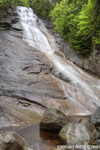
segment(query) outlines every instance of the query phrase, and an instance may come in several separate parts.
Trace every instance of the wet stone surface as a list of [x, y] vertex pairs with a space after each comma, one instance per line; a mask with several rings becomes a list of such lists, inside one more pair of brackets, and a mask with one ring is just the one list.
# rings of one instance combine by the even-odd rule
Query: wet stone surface
[[61, 145], [66, 143], [65, 142], [59, 138], [58, 133], [59, 132], [48, 132], [41, 130], [40, 129], [39, 124], [34, 124], [32, 125], [33, 124], [26, 126], [18, 128], [13, 127], [11, 128], [2, 128], [2, 131], [0, 131], [1, 133], [5, 131], [16, 131], [19, 135], [23, 137], [31, 147], [32, 148], [35, 150], [45, 150], [43, 149], [48, 150], [52, 150], [56, 149], [57, 145]]
[[[39, 121], [44, 111], [47, 107], [51, 107], [53, 105], [59, 107], [63, 106], [60, 102], [64, 99], [64, 94], [62, 90], [56, 80], [50, 75], [50, 71], [52, 67], [52, 65], [44, 54], [27, 45], [22, 39], [21, 34], [22, 36], [22, 32], [18, 31], [12, 31], [8, 30], [4, 31], [5, 30], [1, 31], [0, 32], [0, 84], [0, 107], [1, 105], [0, 115], [1, 117], [0, 126], [6, 125], [4, 126], [15, 125], [19, 125], [23, 122], [25, 123], [30, 122], [30, 123], [35, 120]], [[26, 110], [29, 113], [25, 113]], [[34, 117], [34, 116], [38, 116], [39, 117]]]
[[[39, 127], [39, 123], [43, 115], [44, 111], [48, 108], [52, 107], [56, 108], [60, 110], [66, 114], [71, 114], [70, 118], [76, 122], [80, 120], [81, 116], [72, 117], [77, 113], [77, 114], [84, 111], [84, 114], [87, 114], [87, 107], [90, 114], [97, 106], [94, 100], [93, 105], [92, 103], [93, 108], [90, 108], [91, 101], [88, 100], [88, 96], [83, 92], [81, 97], [84, 97], [84, 102], [79, 96], [78, 88], [79, 90], [81, 86], [77, 86], [78, 89], [73, 89], [73, 85], [70, 85], [70, 81], [69, 78], [66, 78], [65, 75], [60, 73], [59, 70], [55, 70], [56, 67], [54, 67], [53, 63], [49, 60], [47, 56], [36, 49], [29, 46], [22, 40], [23, 35], [21, 27], [19, 23], [18, 24], [19, 19], [16, 13], [17, 12], [13, 12], [17, 19], [8, 21], [6, 29], [1, 27], [0, 32], [0, 132], [9, 131], [15, 131], [25, 138], [29, 145], [35, 150], [55, 150], [58, 145], [63, 144], [63, 141], [59, 138], [58, 133], [41, 131]], [[70, 66], [70, 62], [67, 60], [63, 60], [64, 56], [60, 53], [55, 53], [56, 57], [60, 57], [59, 59], [63, 64], [67, 63], [68, 66]], [[65, 85], [66, 92], [69, 93], [69, 97], [74, 94], [76, 96], [73, 98], [79, 97], [78, 102], [74, 101], [70, 101], [68, 97], [65, 94], [64, 87]], [[1, 23], [3, 24], [7, 23], [7, 21]], [[54, 74], [51, 71], [54, 70]], [[57, 74], [57, 77], [53, 75]], [[97, 94], [99, 93], [96, 89]], [[71, 65], [72, 66], [76, 68], [75, 66]], [[89, 82], [93, 80], [91, 79]], [[98, 82], [96, 79], [96, 83]], [[67, 91], [70, 90], [71, 92]], [[85, 116], [82, 117], [85, 118]], [[80, 78], [80, 73], [79, 76]], [[86, 78], [87, 80], [87, 75]], [[88, 105], [87, 104], [88, 101]]]

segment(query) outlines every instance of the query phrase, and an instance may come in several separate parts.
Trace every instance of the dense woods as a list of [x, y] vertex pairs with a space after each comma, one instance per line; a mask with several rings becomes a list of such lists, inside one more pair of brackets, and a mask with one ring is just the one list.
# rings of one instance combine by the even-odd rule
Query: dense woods
[[100, 1], [98, 0], [73, 0], [0, 0], [0, 6], [4, 7], [8, 7], [12, 5], [16, 5], [15, 6], [19, 5], [33, 8], [36, 14], [43, 18], [48, 20], [51, 22], [55, 32], [57, 32], [66, 40], [71, 42], [71, 47], [76, 51], [77, 51], [86, 56], [90, 55], [92, 50], [93, 50], [93, 45], [95, 45], [98, 47], [100, 44]]
[[74, 50], [78, 51], [85, 55], [86, 55], [90, 54], [92, 50], [93, 42], [96, 44], [100, 44], [100, 5], [100, 1], [98, 0], [92, 1], [94, 0], [77, 0], [79, 1], [73, 0], [62, 0], [58, 5], [58, 2], [52, 11], [51, 11], [50, 15], [52, 19], [54, 22], [55, 31], [59, 32], [62, 37], [64, 37], [65, 40], [70, 40], [71, 42], [71, 44]]
[[8, 7], [12, 5], [15, 6], [21, 6], [19, 5], [29, 7], [29, 0], [0, 0], [0, 7]]

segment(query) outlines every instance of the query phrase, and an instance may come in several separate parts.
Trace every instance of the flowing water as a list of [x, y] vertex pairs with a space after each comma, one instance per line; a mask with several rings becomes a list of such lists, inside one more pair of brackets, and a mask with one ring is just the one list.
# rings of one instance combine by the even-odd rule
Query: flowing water
[[58, 79], [58, 83], [62, 88], [64, 92], [67, 106], [68, 106], [69, 110], [67, 113], [70, 115], [74, 113], [74, 114], [79, 115], [88, 115], [94, 112], [97, 107], [100, 106], [100, 80], [97, 78], [85, 72], [81, 69], [65, 58], [58, 51], [56, 44], [54, 42], [54, 38], [50, 35], [48, 31], [45, 27], [41, 20], [36, 16], [31, 8], [19, 7], [17, 7], [17, 12], [20, 18], [20, 22], [23, 28], [23, 40], [27, 42], [29, 45], [46, 54], [47, 56], [54, 65], [56, 72], [57, 75], [58, 73], [58, 77], [59, 79], [59, 73], [62, 77], [62, 80]]
[[[49, 61], [53, 64], [54, 68], [51, 75], [56, 80], [58, 84], [62, 89], [64, 94], [64, 98], [66, 98], [62, 100], [62, 104], [64, 100], [64, 102], [66, 111], [65, 110], [66, 115], [70, 115], [70, 119], [74, 121], [78, 121], [82, 118], [83, 119], [87, 119], [91, 113], [93, 113], [98, 106], [100, 106], [100, 80], [97, 78], [85, 72], [81, 69], [65, 58], [63, 54], [62, 53], [58, 51], [57, 45], [55, 43], [55, 39], [45, 27], [41, 20], [35, 15], [31, 8], [27, 8], [18, 6], [17, 9], [17, 13], [18, 13], [23, 30], [23, 40], [29, 44], [27, 45], [29, 45], [42, 52], [48, 57]], [[21, 127], [7, 127], [0, 129], [0, 132], [9, 131], [15, 131], [19, 133], [22, 137], [24, 137], [29, 144], [32, 149], [37, 150], [56, 150], [57, 145], [61, 145], [65, 144], [64, 141], [63, 141], [59, 138], [58, 133], [51, 132], [47, 132], [40, 130], [39, 125], [39, 123], [32, 123], [32, 124]], [[18, 108], [15, 108], [12, 102], [10, 102], [14, 108], [14, 113], [18, 112]], [[33, 117], [34, 119], [34, 115], [29, 115]], [[24, 113], [27, 114], [28, 112]]]

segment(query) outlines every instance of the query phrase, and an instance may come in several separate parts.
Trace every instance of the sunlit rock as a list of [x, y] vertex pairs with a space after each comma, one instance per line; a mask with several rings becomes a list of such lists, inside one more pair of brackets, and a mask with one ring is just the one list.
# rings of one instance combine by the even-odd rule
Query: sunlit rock
[[87, 128], [87, 126], [81, 123], [68, 123], [67, 125], [63, 127], [59, 134], [60, 137], [67, 142], [73, 144], [84, 144], [86, 143], [91, 144], [95, 144], [95, 139], [92, 132]]
[[69, 122], [69, 121], [68, 117], [63, 114], [65, 113], [63, 113], [59, 110], [55, 108], [50, 108], [46, 110], [44, 114], [43, 119], [42, 119], [40, 124], [40, 128], [46, 130], [61, 130], [61, 128]]

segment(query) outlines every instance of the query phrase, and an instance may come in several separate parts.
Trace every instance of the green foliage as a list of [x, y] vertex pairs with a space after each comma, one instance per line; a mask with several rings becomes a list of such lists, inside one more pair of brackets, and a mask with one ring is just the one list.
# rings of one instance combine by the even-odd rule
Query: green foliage
[[100, 30], [99, 30], [96, 35], [96, 37], [93, 37], [93, 41], [97, 44], [100, 44]]
[[33, 5], [33, 9], [34, 9], [36, 14], [41, 16], [45, 19], [48, 19], [49, 21], [49, 14], [51, 10], [52, 8], [53, 10], [53, 4], [50, 3], [49, 0], [33, 0], [32, 5], [33, 3], [32, 7]]
[[12, 5], [15, 6], [24, 6], [29, 7], [29, 1], [27, 0], [0, 0], [0, 7], [8, 7]]
[[71, 41], [71, 45], [73, 49], [85, 55], [89, 55], [90, 54], [92, 50], [92, 47], [93, 39], [96, 44], [100, 44], [100, 32], [97, 31], [100, 31], [100, 7], [100, 1], [98, 0], [95, 1], [91, 0], [62, 0], [58, 5], [58, 2], [52, 11], [51, 9], [50, 16], [51, 18], [54, 23], [55, 31], [60, 33], [60, 34], [65, 40], [69, 40]]
[[71, 41], [71, 45], [74, 50], [79, 52], [86, 56], [90, 54], [93, 48], [92, 48], [93, 43], [97, 44], [95, 45], [100, 45], [100, 0], [55, 0], [45, 0], [0, 0], [0, 6], [4, 7], [8, 7], [12, 5], [16, 6], [20, 5], [21, 6], [32, 7], [35, 11], [36, 14], [48, 20], [53, 22], [55, 32], [59, 32], [62, 37], [66, 40], [70, 40]]
[[48, 19], [49, 20], [50, 16], [49, 18], [49, 14], [51, 10], [52, 8], [53, 10], [54, 4], [55, 3], [61, 1], [59, 0], [55, 0], [53, 1], [54, 3], [49, 2], [49, 0], [0, 0], [0, 7], [8, 7], [12, 5], [15, 6], [22, 6], [29, 7], [29, 6], [34, 9], [36, 14], [41, 16], [45, 19]]

